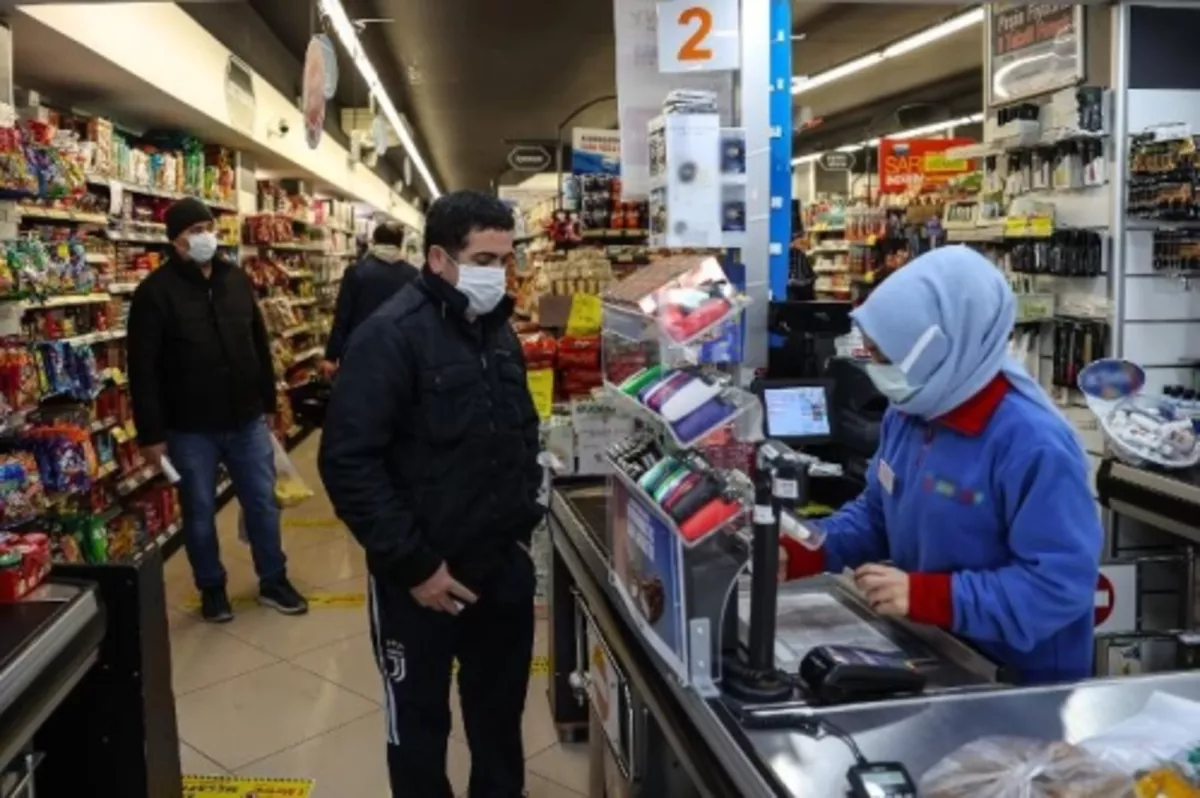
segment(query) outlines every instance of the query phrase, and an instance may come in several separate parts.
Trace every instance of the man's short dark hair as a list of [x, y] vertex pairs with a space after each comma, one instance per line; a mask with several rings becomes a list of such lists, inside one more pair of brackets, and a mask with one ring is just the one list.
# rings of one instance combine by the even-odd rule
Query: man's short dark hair
[[399, 247], [404, 245], [405, 229], [401, 223], [394, 221], [386, 221], [376, 226], [372, 235], [372, 243], [376, 245], [390, 245]]
[[424, 237], [424, 253], [427, 259], [431, 247], [440, 246], [453, 256], [465, 249], [470, 232], [481, 230], [513, 231], [514, 219], [511, 209], [495, 196], [476, 191], [464, 190], [445, 194], [432, 203], [426, 214]]

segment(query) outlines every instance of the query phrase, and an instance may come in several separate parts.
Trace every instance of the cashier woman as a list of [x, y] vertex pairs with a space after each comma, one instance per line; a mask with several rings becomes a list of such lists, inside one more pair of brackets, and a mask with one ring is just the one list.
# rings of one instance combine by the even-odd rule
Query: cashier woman
[[873, 361], [866, 367], [874, 384], [891, 402], [862, 494], [821, 524], [827, 534], [824, 546], [815, 552], [785, 540], [787, 579], [851, 568], [857, 585], [878, 613], [945, 628], [977, 647], [1019, 684], [1046, 683], [1090, 677], [1093, 657], [1093, 605], [1103, 533], [1090, 489], [1088, 461], [1073, 430], [1040, 387], [1006, 352], [1015, 317], [1015, 299], [1002, 273], [978, 253], [956, 245], [926, 253], [892, 275], [852, 315]]

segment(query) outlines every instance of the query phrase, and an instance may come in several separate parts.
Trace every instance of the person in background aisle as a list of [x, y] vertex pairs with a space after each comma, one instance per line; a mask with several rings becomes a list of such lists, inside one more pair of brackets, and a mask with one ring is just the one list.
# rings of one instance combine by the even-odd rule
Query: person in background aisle
[[334, 374], [349, 342], [352, 332], [385, 302], [419, 275], [419, 271], [403, 259], [404, 227], [397, 222], [388, 221], [379, 225], [374, 230], [371, 247], [357, 263], [346, 270], [338, 294], [333, 325], [326, 348], [322, 371], [328, 378]]
[[370, 575], [369, 598], [374, 645], [386, 689], [388, 757], [392, 794], [398, 798], [446, 798], [452, 794], [446, 773], [452, 664], [457, 658], [459, 695], [472, 761], [469, 797], [521, 796], [525, 777], [521, 724], [533, 647], [535, 574], [530, 552], [531, 534], [544, 513], [539, 503], [538, 420], [527, 386], [522, 351], [509, 321], [513, 302], [506, 295], [504, 261], [513, 250], [513, 219], [509, 208], [492, 196], [464, 190], [443, 196], [430, 205], [425, 222], [425, 265], [419, 278], [386, 303], [359, 327], [343, 359], [327, 414], [319, 458], [320, 473], [336, 512], [366, 549]]
[[852, 315], [874, 360], [866, 368], [875, 386], [892, 401], [882, 423], [880, 443], [861, 496], [818, 525], [827, 535], [817, 552], [786, 539], [787, 579], [855, 567], [855, 581], [877, 612], [943, 627], [968, 640], [999, 664], [1010, 679], [1027, 685], [1090, 678], [1093, 663], [1094, 601], [1103, 536], [1089, 481], [1088, 461], [1073, 429], [1023, 367], [1006, 354], [1017, 303], [1001, 271], [972, 249], [956, 246], [936, 249], [894, 272]]
[[166, 262], [141, 282], [134, 295], [128, 321], [128, 368], [135, 423], [144, 455], [151, 464], [159, 464], [166, 453], [181, 477], [180, 488], [186, 550], [201, 597], [202, 617], [211, 622], [226, 622], [233, 618], [225, 587], [226, 573], [221, 563], [215, 520], [218, 464], [224, 463], [245, 516], [247, 532], [260, 587], [259, 601], [289, 615], [307, 612], [307, 603], [288, 581], [281, 541], [280, 514], [275, 498], [274, 453], [267, 415], [273, 414], [276, 398], [268, 336], [251, 283], [242, 271], [218, 253], [213, 217], [208, 207], [194, 198], [174, 202], [165, 215], [167, 234], [174, 248]]

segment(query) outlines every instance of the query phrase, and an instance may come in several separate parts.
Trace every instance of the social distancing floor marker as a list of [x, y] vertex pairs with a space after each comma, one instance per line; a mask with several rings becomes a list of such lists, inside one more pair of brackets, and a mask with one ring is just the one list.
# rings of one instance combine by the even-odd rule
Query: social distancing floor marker
[[[330, 594], [317, 593], [306, 596], [311, 608], [340, 609], [354, 609], [363, 607], [365, 603], [365, 593], [352, 593]], [[235, 610], [243, 610], [255, 607], [259, 603], [256, 596], [237, 596], [230, 599], [231, 604]], [[199, 596], [194, 596], [183, 606], [190, 611], [198, 611], [201, 607]]]
[[183, 798], [311, 798], [312, 792], [315, 782], [310, 779], [288, 779], [254, 778], [231, 776], [205, 776], [183, 775]]
[[302, 517], [298, 518], [294, 517], [289, 517], [285, 514], [282, 520], [282, 526], [285, 528], [331, 528], [344, 529], [346, 526], [335, 517], [316, 517], [310, 518]]

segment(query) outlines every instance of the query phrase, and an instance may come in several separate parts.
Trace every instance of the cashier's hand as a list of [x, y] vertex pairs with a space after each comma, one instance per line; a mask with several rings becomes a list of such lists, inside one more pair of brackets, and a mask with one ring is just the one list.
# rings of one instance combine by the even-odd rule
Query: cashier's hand
[[893, 567], [879, 564], [868, 564], [858, 568], [854, 573], [856, 585], [865, 596], [873, 609], [881, 615], [905, 617], [909, 614], [910, 605], [909, 598], [909, 575]]

